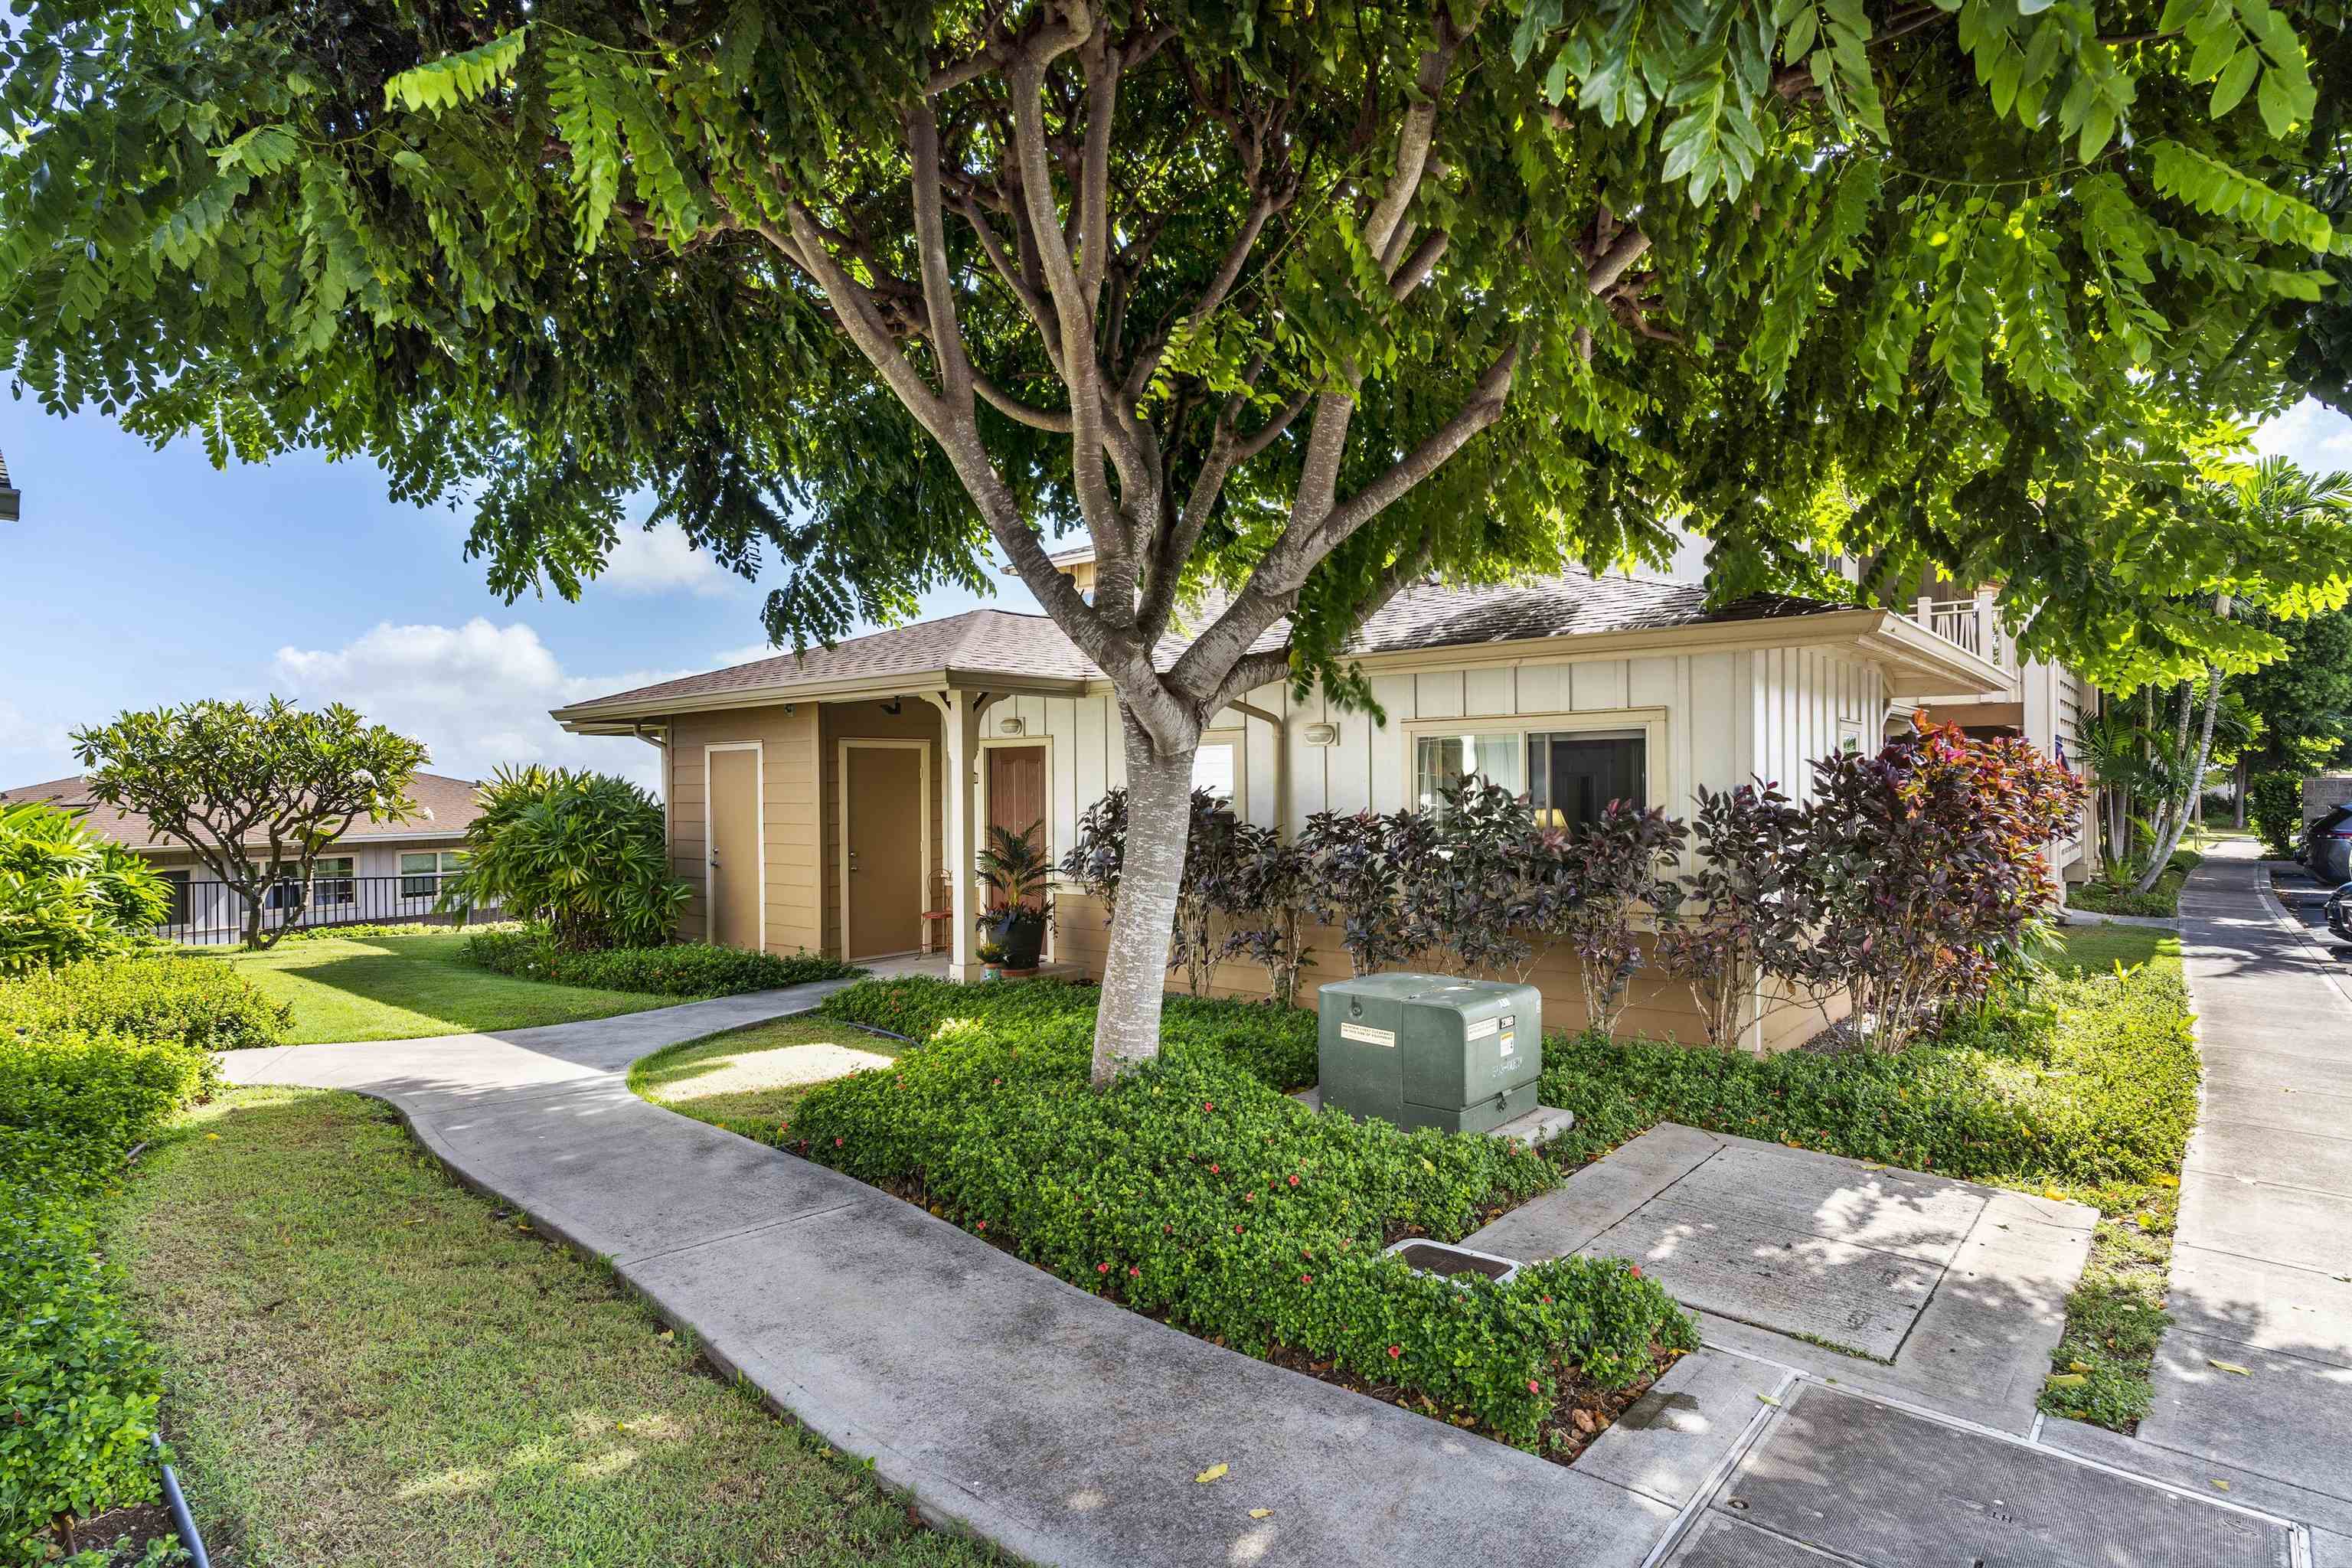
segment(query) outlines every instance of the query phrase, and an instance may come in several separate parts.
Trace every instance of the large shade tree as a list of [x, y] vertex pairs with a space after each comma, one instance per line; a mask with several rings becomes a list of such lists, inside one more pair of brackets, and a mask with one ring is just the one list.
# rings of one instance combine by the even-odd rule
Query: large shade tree
[[[2333, 10], [2250, 0], [1745, 0], [1719, 5], [1535, 0], [963, 0], [941, 5], [373, 0], [211, 6], [39, 0], [0, 52], [0, 319], [16, 379], [53, 409], [95, 406], [154, 439], [194, 433], [223, 461], [310, 445], [376, 458], [404, 498], [468, 500], [494, 586], [572, 593], [600, 567], [637, 492], [730, 566], [783, 565], [765, 614], [776, 640], [823, 638], [907, 610], [923, 584], [981, 581], [992, 547], [1117, 689], [1133, 826], [1099, 1017], [1097, 1075], [1152, 1053], [1196, 737], [1223, 703], [1263, 681], [1316, 679], [1362, 700], [1344, 650], [1352, 626], [1404, 583], [1659, 556], [1672, 515], [1712, 536], [1722, 590], [1805, 580], [1826, 552], [2008, 583], [2020, 640], [2132, 681], [2272, 651], [2266, 633], [2174, 607], [2165, 528], [2208, 411], [2268, 409], [2328, 287], [2336, 92], [2352, 62]], [[1064, 533], [1093, 543], [1099, 587], [1082, 599], [1046, 560]], [[1181, 652], [1164, 640], [1183, 595], [1222, 589]]]

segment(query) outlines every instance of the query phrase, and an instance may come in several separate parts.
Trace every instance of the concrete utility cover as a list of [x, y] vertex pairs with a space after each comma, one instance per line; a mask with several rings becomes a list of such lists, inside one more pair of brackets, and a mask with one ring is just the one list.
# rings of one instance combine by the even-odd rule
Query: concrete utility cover
[[2289, 1568], [2292, 1547], [2284, 1526], [2188, 1494], [2054, 1458], [2051, 1452], [1933, 1421], [1881, 1404], [1809, 1385], [1717, 1491], [1706, 1520], [1671, 1561], [1675, 1568], [1811, 1568], [1823, 1552], [1835, 1563], [1889, 1568]]
[[1580, 1248], [1583, 1254], [1627, 1258], [1656, 1269], [1681, 1300], [1699, 1310], [1891, 1363], [1985, 1205], [1989, 1194], [1964, 1184], [1865, 1167], [1816, 1154], [1740, 1142], [1725, 1146]]

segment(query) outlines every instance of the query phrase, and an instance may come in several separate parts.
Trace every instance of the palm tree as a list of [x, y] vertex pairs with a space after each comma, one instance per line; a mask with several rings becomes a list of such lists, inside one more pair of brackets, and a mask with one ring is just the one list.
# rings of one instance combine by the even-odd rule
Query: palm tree
[[[2285, 538], [2303, 534], [2314, 522], [2340, 521], [2352, 512], [2352, 476], [2339, 471], [2315, 477], [2305, 473], [2287, 458], [2273, 455], [2250, 463], [2217, 464], [2207, 472], [2209, 502], [2242, 538]], [[2177, 749], [2190, 756], [2185, 791], [2168, 802], [2156, 848], [2133, 889], [2143, 894], [2152, 889], [2166, 868], [2201, 793], [2210, 755], [2224, 677], [2218, 664], [2208, 663], [2201, 721], [2193, 752], [2186, 745], [2189, 710], [2185, 694]], [[2231, 612], [2234, 596], [2226, 568], [2214, 593], [2216, 614], [2226, 620]]]

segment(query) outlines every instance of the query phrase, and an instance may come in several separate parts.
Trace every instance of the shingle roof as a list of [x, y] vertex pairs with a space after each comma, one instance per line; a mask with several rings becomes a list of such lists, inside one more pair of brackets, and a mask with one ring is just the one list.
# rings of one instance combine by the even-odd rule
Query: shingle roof
[[[1708, 611], [1702, 586], [1571, 571], [1531, 584], [1454, 589], [1434, 584], [1406, 591], [1369, 620], [1350, 647], [1354, 653], [1381, 653], [1816, 613], [1845, 606], [1766, 595]], [[695, 699], [950, 668], [975, 673], [1084, 679], [1099, 679], [1101, 671], [1045, 616], [982, 609], [856, 637], [799, 656], [786, 655], [596, 698], [562, 711], [578, 712], [610, 705], [639, 706], [667, 699]], [[1172, 636], [1161, 644], [1154, 658], [1165, 668], [1187, 644]], [[1255, 647], [1279, 647], [1287, 637], [1286, 623], [1278, 622], [1257, 639]]]
[[[397, 839], [463, 832], [478, 814], [477, 782], [420, 772], [414, 776], [409, 792], [421, 814], [404, 822], [382, 822], [362, 816], [338, 842]], [[0, 791], [0, 803], [12, 805], [28, 801], [47, 801], [83, 811], [83, 826], [98, 836], [131, 847], [169, 847], [179, 842], [168, 835], [151, 838], [149, 820], [142, 815], [91, 800], [84, 775], [74, 776]]]
[[955, 668], [1084, 680], [1099, 677], [1100, 670], [1045, 616], [983, 608], [948, 617], [896, 627], [796, 655], [788, 654], [616, 693], [576, 705], [584, 708], [673, 697], [706, 697], [731, 692]]
[[1704, 585], [1614, 575], [1600, 577], [1578, 569], [1532, 583], [1456, 588], [1433, 584], [1407, 590], [1366, 621], [1350, 647], [1357, 653], [1390, 652], [1638, 630], [1819, 613], [1848, 606], [1779, 595], [1759, 595], [1708, 610]]

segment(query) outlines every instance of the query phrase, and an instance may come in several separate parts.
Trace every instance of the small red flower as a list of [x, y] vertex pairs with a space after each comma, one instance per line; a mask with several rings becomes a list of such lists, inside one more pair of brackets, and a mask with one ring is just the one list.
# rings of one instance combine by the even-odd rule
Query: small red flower
[[1213, 1101], [1203, 1101], [1203, 1110], [1204, 1113], [1213, 1112], [1214, 1107]]
[[1172, 1224], [1163, 1226], [1164, 1234], [1169, 1234], [1172, 1235]]
[[1305, 1285], [1311, 1284], [1312, 1280], [1312, 1276], [1308, 1274], [1302, 1274], [1300, 1277], [1300, 1284]]
[[1642, 1268], [1637, 1265], [1630, 1267], [1630, 1272], [1633, 1278], [1643, 1278]]
[[1128, 1271], [1129, 1278], [1139, 1278], [1140, 1273], [1139, 1268], [1136, 1267], [1130, 1266]]
[[985, 1231], [988, 1223], [982, 1220], [976, 1223], [975, 1228], [979, 1231]]
[[1252, 1190], [1244, 1194], [1244, 1202], [1254, 1202], [1255, 1196], [1257, 1195], [1255, 1190]]
[[1296, 1187], [1300, 1184], [1300, 1179], [1297, 1175], [1294, 1173], [1287, 1178], [1289, 1186]]
[[1542, 1304], [1553, 1304], [1553, 1298], [1548, 1295], [1541, 1298]]
[[843, 1147], [844, 1140], [841, 1136], [836, 1136], [834, 1141], [835, 1147]]
[[1097, 1265], [1098, 1273], [1106, 1274], [1108, 1272], [1110, 1266], [1108, 1262], [1104, 1262]]
[[1531, 1379], [1527, 1384], [1531, 1394], [1540, 1394], [1540, 1387], [1538, 1381]]
[[1209, 1168], [1211, 1173], [1220, 1173], [1220, 1168], [1216, 1163], [1212, 1163]]
[[1388, 1353], [1391, 1359], [1396, 1359], [1401, 1357], [1402, 1353], [1402, 1347], [1397, 1345], [1388, 1346]]
[[1237, 1236], [1244, 1234], [1244, 1227], [1241, 1225], [1237, 1224], [1234, 1228], [1234, 1232]]

